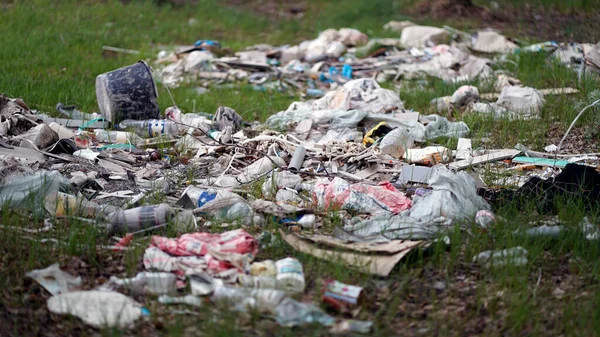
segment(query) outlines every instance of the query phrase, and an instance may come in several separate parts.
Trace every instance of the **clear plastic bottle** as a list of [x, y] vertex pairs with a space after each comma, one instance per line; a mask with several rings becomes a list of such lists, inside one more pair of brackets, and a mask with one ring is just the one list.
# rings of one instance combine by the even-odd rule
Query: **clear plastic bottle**
[[277, 272], [277, 276], [276, 276], [278, 288], [286, 290], [286, 291], [295, 293], [303, 292], [305, 287], [305, 281], [302, 264], [298, 260], [294, 258], [286, 258], [276, 262]]
[[138, 135], [133, 133], [121, 131], [110, 131], [102, 129], [95, 129], [94, 133], [98, 142], [107, 143], [138, 144], [143, 142], [143, 139]]
[[165, 119], [159, 120], [155, 119], [149, 120], [132, 120], [130, 119], [121, 121], [119, 125], [119, 129], [123, 130], [131, 128], [134, 133], [142, 137], [147, 138], [153, 138], [158, 137], [165, 134], [173, 135], [178, 134], [183, 130], [180, 124], [174, 121]]

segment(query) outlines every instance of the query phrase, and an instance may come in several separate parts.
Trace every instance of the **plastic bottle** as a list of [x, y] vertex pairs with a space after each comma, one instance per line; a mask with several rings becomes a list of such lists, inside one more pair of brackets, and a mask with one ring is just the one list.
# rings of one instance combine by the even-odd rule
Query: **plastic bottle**
[[174, 297], [166, 295], [162, 295], [158, 297], [158, 299], [159, 303], [164, 304], [186, 304], [194, 306], [201, 307], [203, 303], [202, 299], [196, 296], [189, 294], [185, 296]]
[[109, 234], [123, 232], [132, 232], [165, 225], [174, 218], [174, 212], [171, 206], [167, 204], [160, 204], [158, 205], [143, 206], [126, 210], [118, 210], [107, 215], [106, 218], [109, 224], [107, 228]]
[[133, 144], [138, 144], [143, 142], [142, 138], [136, 134], [128, 132], [120, 131], [109, 131], [102, 129], [94, 129], [94, 133], [98, 141], [104, 143], [110, 143]]
[[305, 287], [305, 281], [302, 264], [298, 260], [294, 258], [286, 258], [276, 262], [277, 272], [277, 276], [276, 276], [278, 288], [283, 289], [290, 292], [303, 292]]
[[119, 125], [119, 129], [123, 130], [131, 128], [134, 133], [144, 138], [154, 138], [164, 134], [174, 135], [179, 133], [183, 130], [177, 122], [170, 120], [163, 119], [161, 120], [154, 119], [150, 120], [132, 120], [130, 119], [121, 121]]
[[160, 272], [141, 272], [132, 278], [121, 279], [114, 276], [110, 278], [110, 283], [117, 285], [127, 287], [139, 292], [147, 291], [154, 294], [167, 294], [176, 292], [176, 275], [172, 273]]

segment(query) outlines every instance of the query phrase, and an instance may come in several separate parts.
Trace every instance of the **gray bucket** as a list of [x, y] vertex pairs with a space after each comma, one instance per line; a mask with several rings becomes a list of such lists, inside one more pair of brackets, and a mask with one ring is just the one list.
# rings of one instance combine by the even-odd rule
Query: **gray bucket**
[[96, 94], [99, 107], [101, 113], [107, 121], [114, 123], [118, 123], [122, 120], [127, 119], [142, 120], [151, 119], [158, 119], [160, 114], [157, 99], [158, 95], [151, 68], [143, 61], [140, 61], [135, 64], [117, 69], [97, 76], [96, 81]]

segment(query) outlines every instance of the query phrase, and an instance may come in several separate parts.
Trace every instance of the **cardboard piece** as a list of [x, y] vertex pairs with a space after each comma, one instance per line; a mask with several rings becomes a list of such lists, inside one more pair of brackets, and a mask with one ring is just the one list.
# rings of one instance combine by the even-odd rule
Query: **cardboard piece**
[[[293, 234], [287, 234], [280, 229], [280, 234], [283, 240], [295, 249], [303, 253], [311, 255], [321, 259], [333, 261], [338, 261], [358, 270], [365, 273], [381, 276], [388, 276], [397, 263], [414, 248], [424, 245], [424, 241], [412, 241], [394, 240], [382, 244], [364, 243], [346, 243], [341, 240], [330, 237], [326, 237], [321, 235], [302, 238]], [[335, 250], [336, 248], [347, 249], [351, 251], [345, 251]], [[321, 244], [324, 248], [318, 248], [317, 242]], [[372, 253], [368, 255], [362, 253]]]

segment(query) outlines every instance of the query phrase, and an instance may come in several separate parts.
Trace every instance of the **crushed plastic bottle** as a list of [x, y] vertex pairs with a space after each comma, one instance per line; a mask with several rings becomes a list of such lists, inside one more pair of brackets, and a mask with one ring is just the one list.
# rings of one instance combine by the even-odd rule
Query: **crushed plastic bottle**
[[132, 144], [138, 144], [143, 142], [143, 139], [138, 135], [134, 133], [122, 131], [109, 131], [102, 129], [94, 129], [94, 133], [97, 140], [102, 143], [109, 143]]
[[325, 326], [331, 326], [335, 323], [335, 319], [313, 304], [310, 304], [299, 302], [291, 298], [286, 298], [276, 307], [276, 321], [282, 326], [289, 327], [315, 323], [319, 323]]
[[498, 267], [507, 265], [520, 266], [524, 265], [528, 263], [527, 257], [528, 251], [522, 247], [518, 246], [502, 250], [494, 251], [485, 251], [480, 253], [473, 258], [473, 262], [479, 263], [488, 268], [493, 267]]
[[119, 129], [122, 130], [131, 129], [136, 134], [144, 138], [154, 138], [164, 134], [174, 135], [179, 134], [186, 130], [181, 125], [174, 121], [165, 119], [161, 120], [154, 119], [148, 120], [135, 120], [127, 119], [129, 120], [124, 120], [119, 123]]
[[167, 295], [162, 295], [158, 297], [158, 299], [159, 303], [164, 304], [187, 304], [192, 306], [201, 307], [202, 305], [202, 301], [199, 297], [189, 294], [188, 295], [175, 297]]
[[262, 312], [267, 312], [274, 313], [278, 306], [287, 295], [284, 291], [272, 289], [256, 289], [238, 288], [221, 286], [215, 288], [211, 297], [211, 301], [216, 302], [228, 302], [233, 305], [237, 310], [244, 311], [250, 308], [256, 309]]
[[116, 285], [126, 287], [141, 293], [146, 292], [154, 294], [167, 294], [176, 292], [176, 275], [172, 273], [160, 272], [141, 272], [132, 278], [121, 279], [114, 276], [111, 277], [109, 282]]

